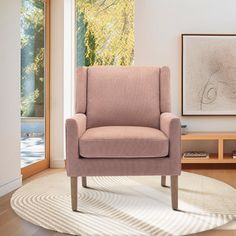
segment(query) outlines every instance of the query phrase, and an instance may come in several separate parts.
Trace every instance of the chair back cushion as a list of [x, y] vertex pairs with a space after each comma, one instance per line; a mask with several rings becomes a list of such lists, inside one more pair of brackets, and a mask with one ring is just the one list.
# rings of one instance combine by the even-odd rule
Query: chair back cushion
[[87, 128], [103, 126], [141, 126], [159, 128], [160, 116], [160, 94], [159, 92], [160, 82], [159, 78], [160, 72], [158, 67], [141, 67], [133, 66], [129, 67], [119, 66], [99, 66], [95, 67], [89, 67], [87, 70], [87, 105], [86, 109], [87, 119]]

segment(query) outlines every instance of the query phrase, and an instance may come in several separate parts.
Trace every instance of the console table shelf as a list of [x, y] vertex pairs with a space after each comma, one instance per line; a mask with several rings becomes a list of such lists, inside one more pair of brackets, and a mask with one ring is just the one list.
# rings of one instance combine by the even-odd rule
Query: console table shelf
[[[236, 150], [236, 132], [189, 132], [188, 134], [184, 135], [181, 136], [182, 144], [187, 141], [188, 142], [203, 141], [201, 142], [213, 141], [217, 143], [217, 153], [209, 153], [210, 157], [205, 159], [201, 158], [189, 159], [183, 159], [182, 157], [182, 163], [236, 163], [236, 159], [232, 159], [232, 153], [227, 153], [228, 150], [225, 148], [227, 140], [234, 143], [232, 145], [234, 150]], [[195, 151], [197, 150], [193, 150], [191, 151]], [[203, 150], [206, 151], [208, 150]]]

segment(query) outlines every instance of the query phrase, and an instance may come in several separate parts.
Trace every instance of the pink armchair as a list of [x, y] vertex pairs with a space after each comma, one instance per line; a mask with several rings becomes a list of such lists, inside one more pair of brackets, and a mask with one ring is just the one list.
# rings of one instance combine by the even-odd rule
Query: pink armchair
[[82, 186], [87, 187], [86, 176], [120, 176], [143, 175], [161, 175], [161, 185], [165, 186], [166, 175], [171, 177], [171, 186], [172, 208], [177, 210], [178, 206], [178, 176], [181, 172], [180, 133], [180, 121], [178, 117], [170, 113], [170, 73], [167, 67], [160, 68], [156, 67], [104, 67], [83, 67], [78, 69], [78, 78], [76, 88], [76, 114], [71, 118], [66, 120], [66, 152], [67, 164], [66, 162], [67, 175], [71, 177], [71, 192], [72, 210], [77, 211], [77, 177], [82, 176]]

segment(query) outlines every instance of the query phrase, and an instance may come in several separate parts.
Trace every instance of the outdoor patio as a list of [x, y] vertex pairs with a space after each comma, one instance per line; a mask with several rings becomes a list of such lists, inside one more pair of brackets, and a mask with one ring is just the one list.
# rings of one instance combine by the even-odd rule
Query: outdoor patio
[[45, 155], [44, 149], [45, 147], [44, 137], [22, 137], [21, 140], [21, 168], [25, 167], [36, 162], [44, 159]]

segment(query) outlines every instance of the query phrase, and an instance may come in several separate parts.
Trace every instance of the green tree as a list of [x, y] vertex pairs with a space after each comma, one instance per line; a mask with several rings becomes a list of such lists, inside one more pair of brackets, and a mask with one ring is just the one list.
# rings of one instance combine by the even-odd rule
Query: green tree
[[78, 65], [129, 65], [133, 63], [134, 49], [134, 0], [76, 0], [77, 22], [77, 61]]
[[21, 15], [21, 116], [44, 116], [44, 51], [44, 33], [45, 29], [44, 24], [45, 17], [44, 10], [44, 0], [22, 0]]

